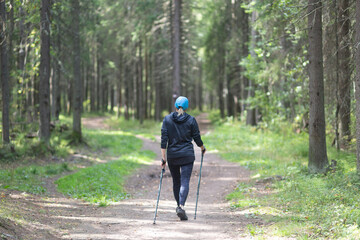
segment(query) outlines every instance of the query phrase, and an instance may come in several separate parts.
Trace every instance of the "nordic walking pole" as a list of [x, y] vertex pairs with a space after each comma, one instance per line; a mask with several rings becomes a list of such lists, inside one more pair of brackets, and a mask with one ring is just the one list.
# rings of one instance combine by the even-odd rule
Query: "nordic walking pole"
[[[157, 202], [155, 211], [154, 220], [153, 224], [156, 224], [156, 219], [158, 206], [160, 195], [162, 182], [163, 174], [165, 171], [165, 167], [163, 167], [161, 171], [160, 180], [159, 188], [158, 193]], [[165, 161], [162, 158], [162, 160], [163, 165]]]
[[197, 191], [197, 195], [196, 202], [195, 211], [194, 220], [196, 220], [197, 205], [198, 203], [199, 191], [201, 179], [201, 175], [203, 160], [204, 155], [205, 151], [202, 151], [201, 160], [200, 168], [199, 177]]

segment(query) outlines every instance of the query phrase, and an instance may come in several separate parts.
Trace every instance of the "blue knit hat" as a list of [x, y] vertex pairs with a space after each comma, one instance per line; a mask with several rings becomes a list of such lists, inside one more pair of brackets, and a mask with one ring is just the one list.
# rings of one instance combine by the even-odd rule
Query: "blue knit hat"
[[175, 102], [175, 106], [178, 110], [181, 106], [182, 107], [184, 111], [185, 110], [188, 108], [189, 102], [187, 98], [183, 96], [181, 96], [177, 98]]

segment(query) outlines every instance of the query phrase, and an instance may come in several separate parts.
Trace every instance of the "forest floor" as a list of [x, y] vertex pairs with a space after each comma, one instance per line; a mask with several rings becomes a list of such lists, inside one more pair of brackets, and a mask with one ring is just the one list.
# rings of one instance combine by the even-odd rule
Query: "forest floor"
[[[139, 136], [143, 141], [143, 149], [155, 152], [158, 157], [149, 165], [144, 165], [128, 178], [126, 182], [126, 189], [132, 198], [104, 207], [99, 207], [80, 200], [71, 199], [57, 192], [54, 181], [59, 177], [47, 180], [48, 196], [33, 195], [11, 190], [0, 190], [0, 201], [3, 208], [11, 209], [11, 214], [19, 216], [23, 220], [19, 222], [5, 222], [0, 219], [0, 239], [206, 239], [210, 240], [221, 239], [253, 239], [248, 230], [249, 226], [260, 226], [272, 224], [248, 212], [231, 209], [229, 202], [225, 200], [225, 196], [235, 188], [239, 182], [250, 182], [250, 172], [237, 164], [225, 161], [210, 151], [205, 154], [203, 166], [198, 206], [197, 219], [193, 220], [200, 163], [200, 149], [195, 146], [197, 161], [196, 159], [190, 186], [190, 193], [185, 207], [189, 220], [180, 222], [175, 212], [176, 204], [172, 191], [172, 182], [169, 170], [166, 169], [163, 180], [156, 225], [153, 225], [153, 220], [159, 184], [160, 166], [160, 151], [159, 136], [155, 142]], [[84, 128], [109, 129], [103, 117], [83, 119]], [[210, 125], [206, 115], [202, 114], [197, 118], [202, 134], [208, 132]], [[257, 185], [258, 194], [266, 194], [266, 185]], [[77, 153], [71, 160], [86, 159], [84, 155]]]

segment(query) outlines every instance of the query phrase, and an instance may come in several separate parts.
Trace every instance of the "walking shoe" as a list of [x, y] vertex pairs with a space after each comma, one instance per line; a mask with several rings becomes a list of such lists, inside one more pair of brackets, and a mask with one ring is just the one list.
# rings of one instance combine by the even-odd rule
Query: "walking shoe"
[[181, 220], [188, 220], [188, 218], [185, 212], [186, 211], [181, 208], [181, 207], [177, 207], [176, 210], [177, 215], [180, 219]]

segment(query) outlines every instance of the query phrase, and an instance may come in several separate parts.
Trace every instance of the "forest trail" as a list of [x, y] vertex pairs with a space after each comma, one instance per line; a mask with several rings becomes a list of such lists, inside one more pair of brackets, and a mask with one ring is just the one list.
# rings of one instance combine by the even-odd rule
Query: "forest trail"
[[[159, 182], [160, 169], [159, 165], [160, 153], [159, 141], [154, 142], [143, 138], [143, 149], [154, 151], [158, 155], [151, 165], [144, 166], [140, 169], [127, 180], [126, 188], [133, 198], [105, 208], [96, 208], [92, 211], [87, 211], [87, 215], [70, 217], [66, 219], [78, 219], [82, 223], [68, 233], [67, 239], [205, 239], [209, 240], [216, 239], [233, 239], [248, 238], [244, 230], [248, 224], [262, 224], [260, 219], [247, 218], [245, 214], [230, 210], [229, 205], [223, 198], [234, 189], [239, 181], [249, 181], [249, 172], [237, 164], [226, 162], [210, 151], [205, 154], [202, 172], [202, 178], [198, 206], [197, 219], [193, 220], [200, 163], [200, 150], [196, 146], [196, 160], [190, 186], [190, 193], [185, 207], [189, 221], [180, 221], [175, 213], [176, 204], [172, 191], [172, 181], [168, 167], [164, 175], [156, 225], [153, 225], [153, 220]], [[209, 130], [209, 122], [206, 115], [202, 114], [197, 118], [202, 134]]]
[[[251, 238], [247, 229], [247, 225], [261, 225], [265, 224], [261, 218], [252, 216], [246, 211], [232, 211], [224, 197], [235, 188], [239, 181], [250, 181], [250, 172], [239, 165], [223, 160], [209, 149], [204, 158], [197, 216], [197, 220], [193, 220], [200, 163], [200, 148], [196, 147], [196, 159], [190, 186], [189, 196], [185, 207], [189, 220], [180, 222], [175, 212], [176, 204], [172, 191], [172, 180], [167, 167], [163, 180], [156, 225], [153, 225], [153, 220], [159, 184], [160, 166], [160, 148], [159, 139], [153, 141], [143, 138], [143, 149], [155, 152], [158, 156], [151, 164], [143, 166], [127, 179], [126, 186], [127, 192], [131, 194], [131, 198], [106, 207], [100, 207], [78, 200], [69, 198], [56, 191], [56, 187], [53, 183], [54, 179], [49, 179], [48, 187], [52, 189], [47, 196], [32, 195], [10, 190], [1, 194], [1, 204], [9, 209], [13, 209], [13, 214], [20, 214], [24, 220], [20, 229], [14, 225], [6, 227], [8, 233], [15, 234], [22, 239], [102, 239], [205, 239], [209, 240], [228, 239], [247, 239]], [[84, 119], [83, 123], [86, 128], [109, 129], [104, 122], [105, 118]], [[210, 125], [206, 115], [201, 114], [197, 119], [203, 136], [208, 131]]]

